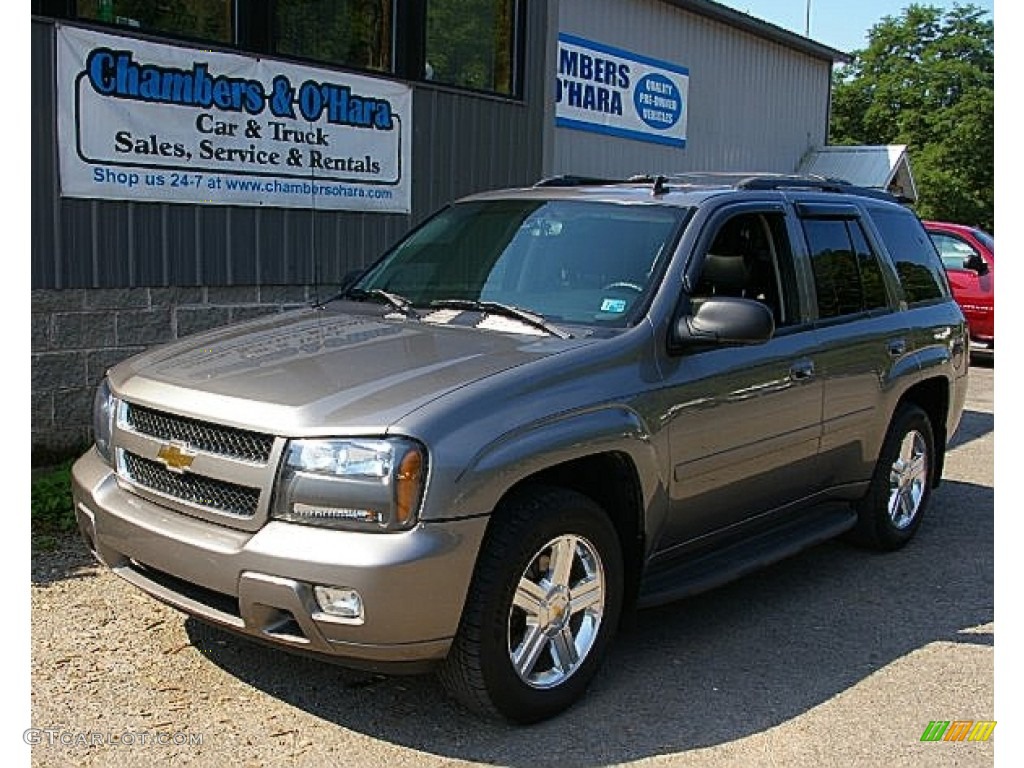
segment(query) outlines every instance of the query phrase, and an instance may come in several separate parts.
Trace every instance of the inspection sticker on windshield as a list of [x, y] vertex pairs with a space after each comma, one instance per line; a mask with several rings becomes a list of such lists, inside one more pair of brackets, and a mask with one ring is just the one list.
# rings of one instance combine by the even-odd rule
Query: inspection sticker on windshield
[[626, 307], [626, 300], [622, 299], [606, 298], [603, 300], [600, 308], [602, 312], [620, 313], [625, 311]]

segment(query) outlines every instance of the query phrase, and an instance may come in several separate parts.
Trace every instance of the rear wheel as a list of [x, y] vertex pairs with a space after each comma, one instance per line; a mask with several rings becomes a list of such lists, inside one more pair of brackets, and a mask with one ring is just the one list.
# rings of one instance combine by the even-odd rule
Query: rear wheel
[[451, 695], [476, 713], [528, 724], [555, 715], [580, 698], [599, 667], [618, 621], [622, 598], [622, 554], [617, 534], [604, 511], [589, 498], [569, 490], [540, 487], [528, 489], [503, 503], [497, 511], [480, 557], [457, 636], [439, 675]]
[[929, 498], [936, 464], [933, 432], [930, 419], [922, 409], [914, 405], [904, 405], [896, 413], [882, 448], [869, 491], [858, 505], [858, 524], [853, 537], [860, 543], [882, 550], [893, 550], [904, 546], [913, 536], [920, 524]]

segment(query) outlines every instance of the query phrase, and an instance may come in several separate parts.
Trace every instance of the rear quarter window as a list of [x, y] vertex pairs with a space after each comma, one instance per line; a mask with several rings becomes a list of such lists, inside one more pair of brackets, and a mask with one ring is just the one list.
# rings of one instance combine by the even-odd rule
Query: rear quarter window
[[888, 302], [880, 265], [861, 231], [859, 222], [851, 219], [819, 219], [807, 218], [802, 223], [810, 251], [819, 317], [825, 319], [888, 307]]
[[935, 247], [921, 223], [913, 213], [905, 209], [871, 206], [869, 210], [870, 216], [880, 234], [886, 249], [892, 259], [903, 288], [908, 304], [913, 305], [947, 298], [950, 294], [944, 268]]

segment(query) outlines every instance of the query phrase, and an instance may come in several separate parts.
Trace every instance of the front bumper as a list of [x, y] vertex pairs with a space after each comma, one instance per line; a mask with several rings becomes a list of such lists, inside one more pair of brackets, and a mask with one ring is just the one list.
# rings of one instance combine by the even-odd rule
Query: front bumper
[[[364, 533], [327, 530], [272, 520], [255, 532], [230, 529], [162, 507], [121, 488], [113, 471], [92, 449], [74, 464], [72, 485], [79, 528], [93, 554], [118, 575], [157, 598], [195, 617], [276, 645], [362, 667], [412, 671], [444, 658], [456, 632], [487, 518], [422, 524], [403, 533]], [[364, 601], [364, 620], [358, 624], [322, 614], [313, 594], [314, 585], [340, 586], [357, 590]]]

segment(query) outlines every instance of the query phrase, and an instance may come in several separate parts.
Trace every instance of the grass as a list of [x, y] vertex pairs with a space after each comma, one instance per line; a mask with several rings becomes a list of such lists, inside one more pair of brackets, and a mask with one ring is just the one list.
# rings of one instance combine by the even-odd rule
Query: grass
[[40, 472], [32, 479], [31, 502], [31, 519], [32, 541], [33, 549], [52, 550], [56, 545], [57, 537], [72, 532], [77, 528], [71, 491], [70, 471], [73, 460], [68, 459], [53, 467]]

